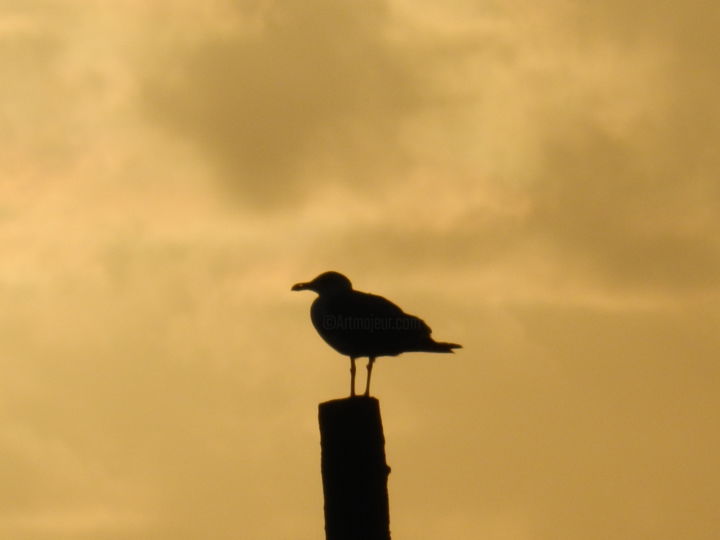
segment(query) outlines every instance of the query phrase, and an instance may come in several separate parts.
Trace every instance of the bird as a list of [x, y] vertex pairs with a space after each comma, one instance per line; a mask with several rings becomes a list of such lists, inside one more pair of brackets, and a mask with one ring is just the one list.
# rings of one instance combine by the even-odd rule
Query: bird
[[383, 356], [395, 356], [407, 352], [423, 352], [454, 353], [453, 349], [463, 347], [458, 344], [435, 341], [431, 336], [431, 328], [420, 318], [406, 313], [394, 303], [381, 296], [354, 290], [351, 281], [344, 275], [335, 271], [327, 271], [315, 277], [312, 281], [299, 283], [292, 286], [291, 291], [311, 290], [319, 294], [310, 307], [311, 321], [320, 336], [336, 351], [351, 358], [351, 397], [355, 397], [356, 358], [368, 357], [366, 385], [364, 395], [369, 396], [371, 372], [376, 358]]

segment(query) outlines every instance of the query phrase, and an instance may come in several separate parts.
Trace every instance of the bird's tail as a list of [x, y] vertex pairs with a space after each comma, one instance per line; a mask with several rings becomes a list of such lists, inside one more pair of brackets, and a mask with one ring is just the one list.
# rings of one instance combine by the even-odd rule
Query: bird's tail
[[462, 348], [462, 345], [457, 344], [453, 343], [431, 341], [425, 345], [419, 350], [422, 352], [431, 352], [454, 353], [453, 349]]

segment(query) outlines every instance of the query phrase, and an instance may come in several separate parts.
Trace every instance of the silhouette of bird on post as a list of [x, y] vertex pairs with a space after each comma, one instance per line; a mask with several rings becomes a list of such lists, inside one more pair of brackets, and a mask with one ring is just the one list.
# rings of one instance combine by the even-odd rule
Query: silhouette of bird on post
[[434, 341], [429, 326], [419, 318], [405, 313], [400, 307], [380, 296], [354, 290], [349, 279], [341, 273], [328, 270], [309, 282], [295, 284], [291, 291], [310, 290], [318, 294], [311, 307], [311, 320], [318, 333], [329, 345], [342, 354], [351, 357], [351, 396], [355, 396], [356, 357], [368, 357], [366, 385], [364, 395], [368, 397], [372, 369], [376, 358], [382, 356], [396, 356], [405, 352], [428, 352], [451, 353], [462, 345]]

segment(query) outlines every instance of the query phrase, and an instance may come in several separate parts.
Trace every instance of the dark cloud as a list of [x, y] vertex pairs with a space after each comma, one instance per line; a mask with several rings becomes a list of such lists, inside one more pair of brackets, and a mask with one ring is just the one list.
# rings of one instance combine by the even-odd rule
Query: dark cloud
[[[554, 242], [569, 265], [578, 264], [608, 283], [633, 288], [679, 289], [717, 287], [720, 270], [720, 185], [715, 178], [720, 162], [716, 147], [720, 132], [720, 119], [714, 90], [720, 80], [720, 68], [714, 58], [720, 39], [713, 29], [720, 21], [720, 9], [698, 1], [680, 11], [668, 4], [656, 5], [645, 2], [613, 3], [583, 7], [578, 26], [567, 28], [561, 39], [574, 44], [591, 57], [600, 50], [613, 59], [612, 77], [587, 96], [590, 100], [552, 105], [546, 111], [541, 150], [543, 157], [532, 191], [534, 210], [527, 225], [547, 241]], [[610, 98], [613, 107], [644, 111], [621, 129], [608, 119], [611, 107], [592, 107], [593, 103], [606, 103]], [[614, 85], [624, 85], [629, 89], [622, 93], [607, 92]], [[636, 77], [644, 69], [648, 80]]]
[[242, 200], [264, 203], [286, 201], [307, 193], [318, 178], [327, 177], [345, 182], [376, 183], [378, 171], [388, 171], [403, 160], [404, 151], [399, 137], [404, 118], [417, 107], [423, 93], [415, 66], [406, 56], [401, 47], [388, 36], [390, 15], [383, 2], [356, 4], [317, 0], [276, 4], [249, 28], [239, 23], [236, 31], [203, 37], [199, 42], [185, 43], [178, 37], [146, 83], [145, 104], [149, 117], [193, 142], [210, 157], [228, 187]]
[[617, 139], [593, 126], [574, 126], [546, 145], [543, 168], [533, 189], [533, 210], [527, 224], [530, 232], [555, 245], [568, 266], [578, 265], [602, 280], [617, 285], [642, 289], [716, 287], [720, 273], [720, 245], [717, 240], [720, 227], [716, 182], [710, 175], [697, 175], [692, 166], [703, 152], [704, 148], [684, 147], [680, 137], [673, 146]]

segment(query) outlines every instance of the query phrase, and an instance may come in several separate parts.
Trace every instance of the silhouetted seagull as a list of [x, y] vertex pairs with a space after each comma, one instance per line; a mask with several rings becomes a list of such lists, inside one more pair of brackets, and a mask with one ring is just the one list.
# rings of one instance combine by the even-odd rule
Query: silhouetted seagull
[[452, 353], [454, 348], [461, 348], [459, 344], [439, 342], [432, 340], [430, 327], [419, 318], [405, 313], [396, 305], [380, 296], [353, 290], [350, 280], [338, 272], [330, 271], [321, 274], [310, 282], [294, 284], [291, 291], [312, 290], [319, 294], [311, 306], [311, 320], [318, 333], [329, 345], [342, 354], [351, 357], [351, 396], [355, 396], [355, 360], [359, 357], [368, 357], [366, 386], [364, 395], [368, 396], [372, 369], [375, 359], [380, 356], [396, 356], [404, 352], [431, 352]]

